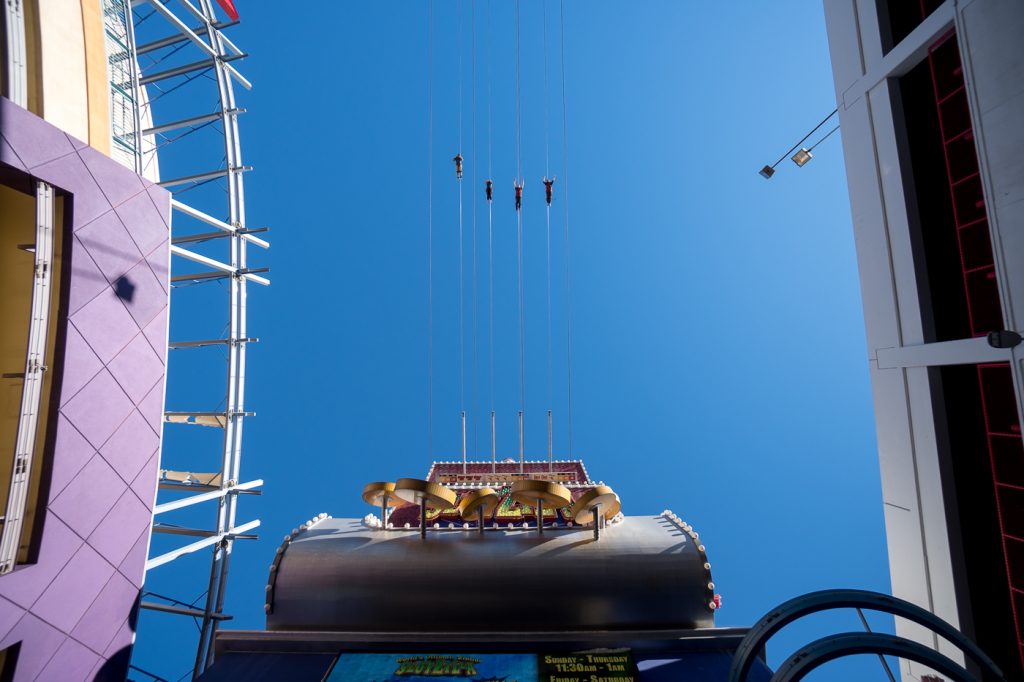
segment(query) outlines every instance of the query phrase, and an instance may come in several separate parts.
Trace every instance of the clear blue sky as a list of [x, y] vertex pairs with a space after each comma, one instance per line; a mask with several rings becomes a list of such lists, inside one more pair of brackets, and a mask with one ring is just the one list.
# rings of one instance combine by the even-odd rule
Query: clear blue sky
[[[545, 106], [548, 112], [550, 172], [558, 176], [552, 222], [554, 297], [553, 402], [556, 456], [568, 457], [564, 283], [564, 211], [568, 184], [571, 238], [573, 353], [573, 457], [584, 459], [592, 476], [616, 487], [626, 514], [654, 514], [669, 507], [695, 526], [707, 546], [724, 606], [717, 624], [745, 627], [783, 599], [828, 586], [889, 590], [878, 468], [860, 297], [840, 136], [830, 137], [803, 170], [786, 161], [770, 182], [756, 174], [833, 109], [835, 100], [822, 10], [818, 2], [566, 2], [565, 36], [568, 160], [562, 152], [558, 1], [547, 0], [549, 85], [545, 92], [542, 3], [528, 0], [521, 13], [522, 157], [525, 195], [527, 458], [545, 457], [545, 414], [548, 404], [544, 214]], [[250, 350], [247, 406], [259, 415], [246, 423], [243, 479], [266, 479], [263, 498], [243, 498], [241, 519], [262, 518], [259, 542], [237, 542], [227, 602], [231, 628], [261, 629], [267, 568], [283, 535], [316, 513], [360, 517], [369, 512], [358, 496], [366, 481], [425, 475], [431, 459], [427, 441], [427, 265], [428, 167], [433, 169], [434, 335], [433, 458], [459, 457], [459, 284], [457, 188], [450, 159], [459, 149], [459, 111], [466, 168], [464, 191], [465, 406], [481, 427], [470, 448], [486, 458], [489, 395], [486, 213], [481, 190], [492, 147], [494, 194], [495, 376], [500, 455], [512, 456], [519, 384], [512, 180], [515, 174], [515, 4], [476, 2], [476, 144], [474, 150], [470, 3], [434, 2], [433, 153], [428, 159], [427, 2], [276, 4], [237, 1], [242, 20], [231, 36], [251, 56], [237, 66], [256, 86], [241, 96], [244, 160], [256, 167], [246, 180], [250, 226], [271, 226], [272, 251], [254, 260], [271, 266], [271, 288], [250, 287], [250, 334], [262, 340]], [[174, 616], [144, 614], [133, 662], [174, 680], [190, 667], [195, 628]], [[215, 354], [199, 364], [172, 356], [168, 409], [190, 409], [199, 384], [219, 396], [224, 367]], [[190, 600], [205, 590], [208, 554], [152, 571], [146, 588]], [[853, 613], [818, 618], [783, 631], [768, 647], [772, 664], [819, 635], [861, 627]], [[171, 339], [208, 338], [225, 320], [221, 299], [193, 286], [171, 302], [211, 300], [209, 313], [174, 317]], [[165, 448], [181, 461], [185, 442], [198, 471], [217, 459], [220, 432], [182, 435], [168, 431]], [[878, 660], [866, 658], [828, 666], [813, 679], [879, 679]], [[476, 327], [471, 303], [474, 192], [477, 242]]]

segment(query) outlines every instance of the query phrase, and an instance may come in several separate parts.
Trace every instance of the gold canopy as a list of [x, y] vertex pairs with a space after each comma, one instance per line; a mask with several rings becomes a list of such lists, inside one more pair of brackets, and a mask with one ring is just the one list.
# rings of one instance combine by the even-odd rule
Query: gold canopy
[[410, 478], [401, 478], [396, 481], [394, 492], [395, 496], [407, 503], [419, 504], [425, 501], [427, 508], [438, 509], [454, 507], [457, 497], [456, 493], [448, 488], [425, 480]]
[[512, 498], [521, 503], [533, 505], [537, 503], [538, 499], [542, 501], [544, 505], [550, 508], [558, 508], [566, 506], [571, 502], [571, 492], [565, 487], [552, 481], [545, 481], [533, 479], [522, 479], [513, 484], [511, 492]]
[[476, 516], [481, 507], [487, 516], [497, 507], [500, 499], [497, 493], [492, 488], [484, 487], [466, 494], [459, 503], [458, 508], [460, 515], [463, 519], [470, 519]]
[[620, 512], [621, 504], [618, 496], [609, 486], [597, 485], [577, 500], [573, 508], [574, 520], [577, 524], [586, 525], [594, 522], [592, 512], [594, 508], [600, 505], [600, 513], [606, 519], [610, 519]]

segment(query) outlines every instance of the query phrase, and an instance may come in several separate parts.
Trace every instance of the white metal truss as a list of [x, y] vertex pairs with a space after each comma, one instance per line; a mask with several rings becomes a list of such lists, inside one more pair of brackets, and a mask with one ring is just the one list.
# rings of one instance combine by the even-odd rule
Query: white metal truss
[[[168, 351], [189, 352], [214, 345], [227, 351], [226, 385], [222, 406], [213, 411], [165, 411], [164, 424], [212, 426], [224, 430], [219, 466], [206, 475], [167, 471], [177, 454], [165, 445], [162, 455], [160, 491], [193, 494], [168, 501], [159, 500], [154, 510], [153, 533], [197, 536], [201, 539], [147, 559], [147, 571], [203, 550], [211, 550], [207, 589], [201, 606], [171, 599], [171, 604], [143, 600], [141, 606], [152, 611], [196, 618], [201, 625], [193, 670], [194, 680], [212, 663], [212, 643], [219, 623], [231, 617], [223, 613], [228, 567], [235, 539], [256, 538], [248, 532], [260, 526], [259, 519], [240, 523], [236, 520], [238, 496], [259, 493], [263, 480], [240, 483], [243, 421], [254, 413], [244, 410], [246, 345], [258, 340], [248, 336], [246, 318], [247, 284], [269, 285], [269, 280], [259, 275], [268, 268], [249, 268], [247, 246], [270, 247], [268, 242], [253, 235], [267, 230], [247, 228], [242, 174], [252, 169], [242, 163], [237, 116], [246, 111], [236, 106], [234, 84], [252, 86], [233, 64], [247, 56], [222, 33], [235, 22], [218, 21], [212, 0], [132, 0], [134, 28], [132, 50], [138, 68], [137, 101], [153, 103], [159, 96], [146, 97], [143, 87], [195, 89], [215, 83], [216, 109], [204, 108], [172, 121], [139, 125], [143, 138], [177, 132], [182, 136], [210, 125], [219, 130], [217, 152], [223, 144], [223, 156], [220, 168], [196, 168], [194, 173], [159, 182], [172, 193], [172, 272], [177, 272], [178, 265], [199, 264], [205, 270], [171, 275], [172, 300], [176, 286], [217, 281], [225, 286], [208, 286], [211, 295], [227, 291], [228, 320], [226, 338], [171, 341]], [[167, 515], [205, 503], [217, 505], [213, 528], [189, 528], [162, 521]], [[186, 192], [213, 180], [226, 183], [226, 205], [209, 202], [201, 209], [185, 201]], [[160, 165], [194, 159], [194, 153], [174, 157], [175, 144], [160, 145]], [[225, 258], [213, 258], [194, 250], [210, 243], [227, 247]], [[161, 34], [144, 44], [137, 44], [144, 21], [148, 32], [162, 19]], [[188, 234], [177, 223], [203, 223], [216, 231]], [[188, 307], [171, 306], [172, 326], [176, 315], [189, 315]], [[195, 396], [195, 400], [210, 403], [210, 396]], [[165, 64], [162, 55], [176, 56]], [[150, 111], [161, 111], [158, 103]]]

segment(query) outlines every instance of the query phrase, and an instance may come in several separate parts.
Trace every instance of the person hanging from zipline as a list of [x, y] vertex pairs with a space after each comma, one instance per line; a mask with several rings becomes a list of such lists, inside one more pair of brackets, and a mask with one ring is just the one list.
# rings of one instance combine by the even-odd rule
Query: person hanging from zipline
[[524, 185], [524, 182], [514, 180], [515, 196], [515, 208], [518, 212], [521, 208], [522, 202], [522, 197]]
[[463, 158], [460, 153], [458, 153], [453, 159], [455, 166], [457, 179], [461, 180], [463, 176], [463, 165], [462, 167]]
[[553, 187], [556, 177], [549, 179], [545, 176], [543, 182], [545, 189], [546, 202], [549, 207], [552, 202]]
[[488, 179], [485, 182], [485, 187], [486, 199], [488, 202], [492, 201], [492, 193], [493, 185], [492, 180]]

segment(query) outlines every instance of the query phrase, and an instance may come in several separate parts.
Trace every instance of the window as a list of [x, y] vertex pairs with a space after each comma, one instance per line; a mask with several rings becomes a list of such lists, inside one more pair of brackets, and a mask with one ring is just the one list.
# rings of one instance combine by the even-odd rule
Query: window
[[37, 115], [42, 115], [40, 78], [40, 45], [38, 27], [38, 0], [15, 0], [4, 2], [0, 8], [0, 94]]
[[16, 565], [35, 562], [45, 496], [39, 494], [47, 468], [43, 453], [54, 407], [51, 400], [57, 343], [58, 309], [62, 262], [63, 200], [50, 185], [32, 180], [26, 175], [8, 170], [0, 173], [0, 318], [5, 322], [0, 327], [0, 511], [0, 574], [13, 570]]
[[902, 162], [908, 170], [907, 209], [915, 255], [926, 340], [930, 342], [968, 338], [1003, 328], [1002, 305], [996, 281], [994, 260], [969, 108], [966, 96], [957, 38], [951, 32], [932, 45], [926, 60], [897, 80], [903, 116], [896, 123], [902, 127]]
[[14, 678], [15, 669], [20, 651], [21, 643], [18, 642], [4, 649], [0, 649], [0, 682], [11, 682]]
[[878, 0], [877, 6], [883, 53], [887, 53], [907, 36], [942, 4], [943, 0]]

